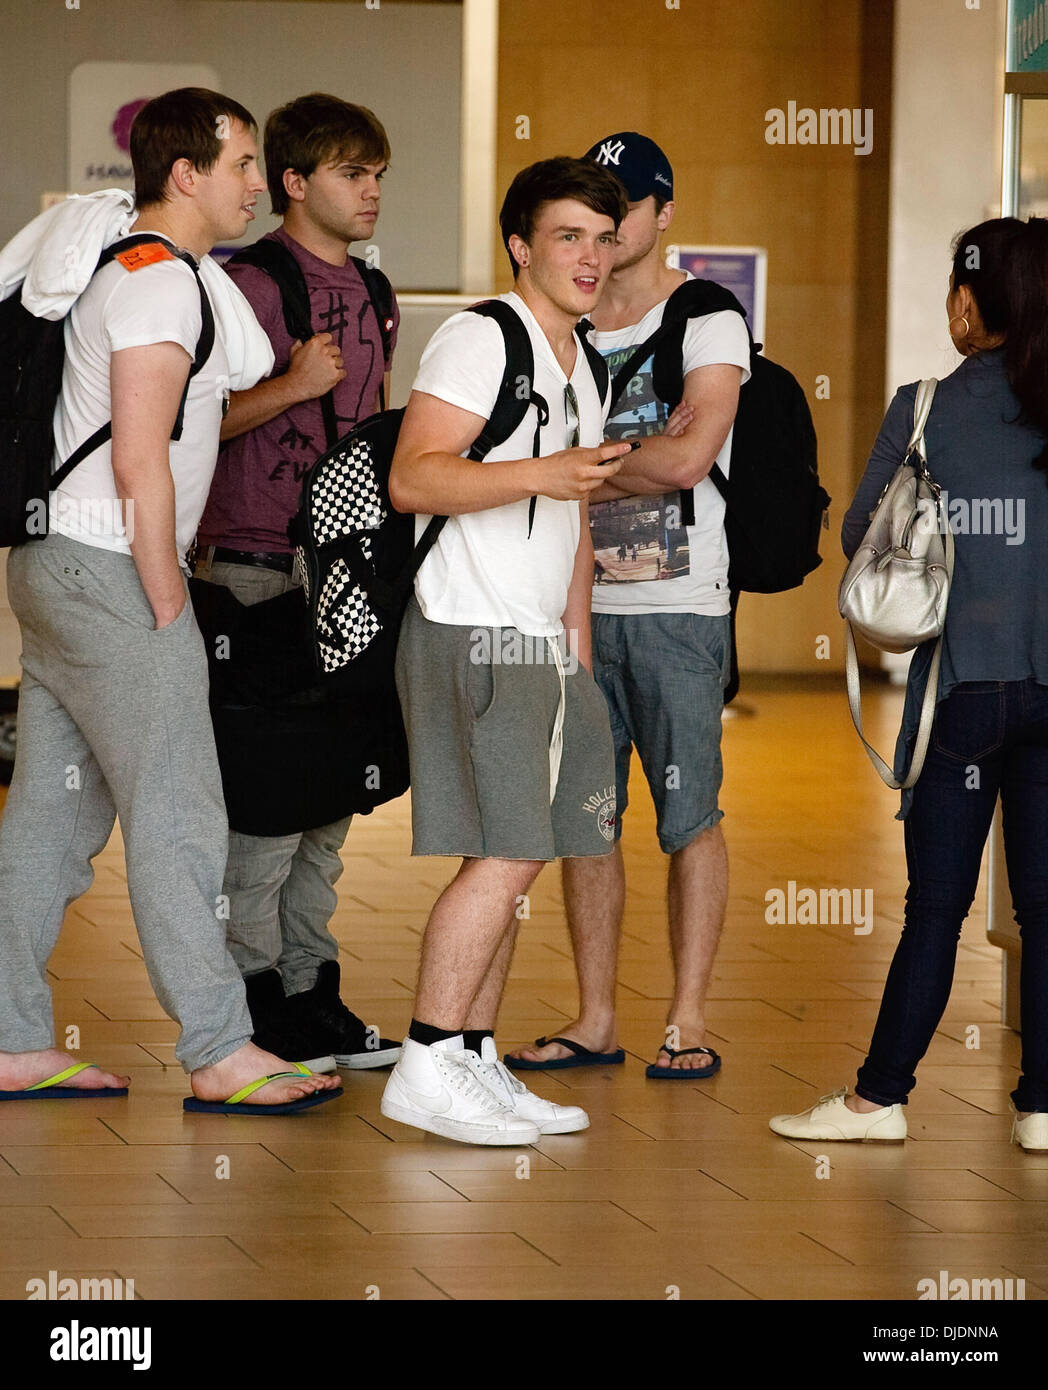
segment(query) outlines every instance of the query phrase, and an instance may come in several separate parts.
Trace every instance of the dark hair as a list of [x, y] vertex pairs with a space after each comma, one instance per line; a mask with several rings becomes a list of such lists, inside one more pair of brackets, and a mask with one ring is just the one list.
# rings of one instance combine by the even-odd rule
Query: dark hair
[[[1007, 375], [1027, 423], [1048, 436], [1048, 219], [1032, 216], [1026, 222], [1010, 217], [987, 220], [957, 237], [953, 246], [953, 287], [969, 286], [988, 334], [1003, 334]], [[1048, 439], [1033, 466], [1048, 471]]]
[[616, 230], [629, 211], [625, 191], [619, 180], [602, 167], [589, 160], [566, 157], [557, 157], [535, 163], [519, 172], [508, 189], [499, 214], [502, 237], [516, 279], [519, 267], [509, 248], [510, 236], [515, 235], [530, 243], [538, 213], [546, 203], [563, 199], [574, 199], [594, 211], [612, 218]]
[[217, 162], [228, 136], [228, 123], [234, 119], [250, 130], [256, 130], [255, 120], [247, 109], [232, 99], [207, 89], [188, 87], [170, 91], [148, 102], [136, 115], [131, 127], [129, 147], [134, 174], [136, 203], [140, 208], [168, 199], [167, 183], [173, 164], [183, 157], [201, 173], [209, 173]]
[[291, 204], [283, 182], [284, 171], [292, 169], [308, 178], [320, 164], [331, 164], [353, 159], [366, 164], [389, 161], [390, 148], [385, 129], [371, 110], [323, 93], [311, 93], [274, 110], [267, 119], [264, 137], [264, 150], [267, 181], [274, 215], [282, 216]]

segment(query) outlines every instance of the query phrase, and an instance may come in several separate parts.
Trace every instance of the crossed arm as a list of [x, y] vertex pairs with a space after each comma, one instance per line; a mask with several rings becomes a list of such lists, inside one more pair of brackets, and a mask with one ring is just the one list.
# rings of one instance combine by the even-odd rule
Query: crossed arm
[[707, 476], [732, 426], [737, 411], [742, 372], [738, 365], [716, 364], [694, 369], [685, 376], [681, 415], [689, 420], [679, 433], [669, 432], [645, 438], [641, 449], [629, 459], [629, 467], [595, 491], [590, 500], [597, 502], [624, 496], [661, 494], [670, 491], [692, 487]]

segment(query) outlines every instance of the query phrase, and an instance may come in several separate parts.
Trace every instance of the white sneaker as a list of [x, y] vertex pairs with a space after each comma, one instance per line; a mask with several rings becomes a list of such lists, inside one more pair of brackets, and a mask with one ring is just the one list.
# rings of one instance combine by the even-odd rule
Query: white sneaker
[[1012, 1142], [1016, 1142], [1026, 1151], [1048, 1151], [1048, 1112], [1033, 1112], [1021, 1121], [1017, 1114], [1013, 1122], [1011, 1137]]
[[497, 1048], [493, 1038], [487, 1037], [482, 1040], [482, 1051], [479, 1057], [474, 1051], [468, 1051], [463, 1054], [467, 1064], [478, 1078], [486, 1085], [499, 1102], [518, 1116], [536, 1124], [542, 1134], [562, 1134], [580, 1131], [589, 1127], [589, 1117], [581, 1107], [561, 1105], [536, 1096], [499, 1060]]
[[842, 1087], [838, 1091], [823, 1097], [809, 1110], [796, 1115], [776, 1115], [768, 1123], [773, 1132], [785, 1137], [810, 1140], [902, 1142], [907, 1136], [907, 1124], [902, 1105], [897, 1104], [867, 1113], [856, 1113], [844, 1105], [848, 1087]]
[[539, 1139], [539, 1126], [509, 1110], [475, 1074], [465, 1059], [475, 1056], [464, 1052], [462, 1035], [427, 1046], [405, 1038], [401, 1055], [386, 1084], [381, 1103], [381, 1114], [404, 1123], [463, 1143], [528, 1146]]

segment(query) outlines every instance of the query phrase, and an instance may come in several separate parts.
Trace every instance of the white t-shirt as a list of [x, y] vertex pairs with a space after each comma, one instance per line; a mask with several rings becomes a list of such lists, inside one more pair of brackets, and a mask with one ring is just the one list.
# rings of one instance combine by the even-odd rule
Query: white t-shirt
[[[559, 634], [579, 541], [580, 504], [538, 496], [529, 538], [529, 499], [450, 518], [416, 576], [415, 590], [423, 615], [430, 621], [452, 625], [513, 626], [525, 635], [547, 637]], [[488, 419], [493, 409], [506, 365], [504, 339], [495, 321], [467, 311], [452, 316], [435, 332], [424, 353], [413, 388]], [[570, 443], [571, 429], [565, 400], [566, 378], [542, 329], [522, 299], [513, 292], [499, 297], [519, 314], [530, 336], [535, 359], [534, 388], [549, 404], [551, 419], [540, 433], [539, 458], [564, 449]], [[584, 349], [579, 344], [570, 382], [578, 399], [581, 446], [595, 447], [601, 443], [607, 401], [601, 401]], [[485, 461], [498, 462], [532, 457], [537, 412], [530, 406], [522, 422], [506, 442], [490, 451]], [[430, 517], [418, 517], [415, 536], [420, 537]]]
[[[727, 583], [728, 555], [724, 526], [725, 503], [708, 476], [694, 488], [695, 525], [681, 528], [681, 493], [624, 498], [590, 505], [590, 517], [597, 576], [593, 591], [593, 611], [618, 614], [688, 612], [716, 616], [730, 612], [730, 597]], [[683, 374], [708, 365], [729, 364], [743, 368], [741, 382], [749, 381], [749, 340], [744, 320], [735, 311], [721, 311], [688, 320], [683, 340]], [[670, 412], [653, 392], [651, 356], [632, 377], [606, 426], [607, 438], [621, 439], [661, 434]], [[605, 357], [613, 377], [632, 352], [660, 327], [667, 300], [653, 307], [637, 324], [611, 332], [593, 332], [590, 340]], [[731, 430], [716, 460], [723, 474], [728, 475], [732, 436]]]
[[[54, 419], [56, 447], [54, 469], [112, 415], [110, 391], [110, 356], [120, 349], [175, 341], [193, 358], [201, 328], [200, 297], [193, 272], [181, 259], [164, 259], [131, 271], [115, 260], [100, 270], [73, 306], [65, 325], [66, 357], [61, 392]], [[176, 540], [180, 560], [193, 541], [210, 488], [216, 462], [224, 398], [228, 390], [228, 361], [217, 332], [214, 347], [205, 367], [189, 382], [181, 439], [168, 447], [175, 492]], [[130, 555], [126, 526], [134, 524], [118, 501], [111, 463], [111, 446], [108, 440], [77, 465], [51, 497], [51, 529], [83, 543]]]

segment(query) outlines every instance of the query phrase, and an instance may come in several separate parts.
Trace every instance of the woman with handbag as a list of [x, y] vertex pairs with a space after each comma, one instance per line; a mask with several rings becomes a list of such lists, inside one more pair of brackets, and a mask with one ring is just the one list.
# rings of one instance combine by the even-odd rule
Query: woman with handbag
[[[1012, 1136], [1025, 1150], [1048, 1149], [1048, 545], [1048, 220], [1001, 218], [982, 223], [956, 239], [947, 305], [951, 338], [965, 361], [936, 388], [923, 434], [929, 473], [940, 491], [940, 523], [954, 532], [954, 566], [937, 673], [933, 665], [937, 640], [923, 642], [911, 663], [895, 768], [900, 786], [918, 734], [922, 701], [930, 669], [938, 682], [929, 749], [919, 779], [902, 800], [908, 877], [904, 928], [887, 977], [872, 1041], [852, 1095], [844, 1087], [799, 1116], [775, 1115], [769, 1126], [781, 1136], [804, 1139], [902, 1141], [907, 1131], [903, 1107], [949, 998], [960, 931], [975, 894], [986, 836], [1000, 794], [1009, 879], [1021, 935], [1022, 1072], [1012, 1097], [1015, 1113]], [[889, 409], [841, 533], [849, 559], [858, 551], [875, 507], [906, 453], [913, 433], [917, 382], [900, 389]]]

